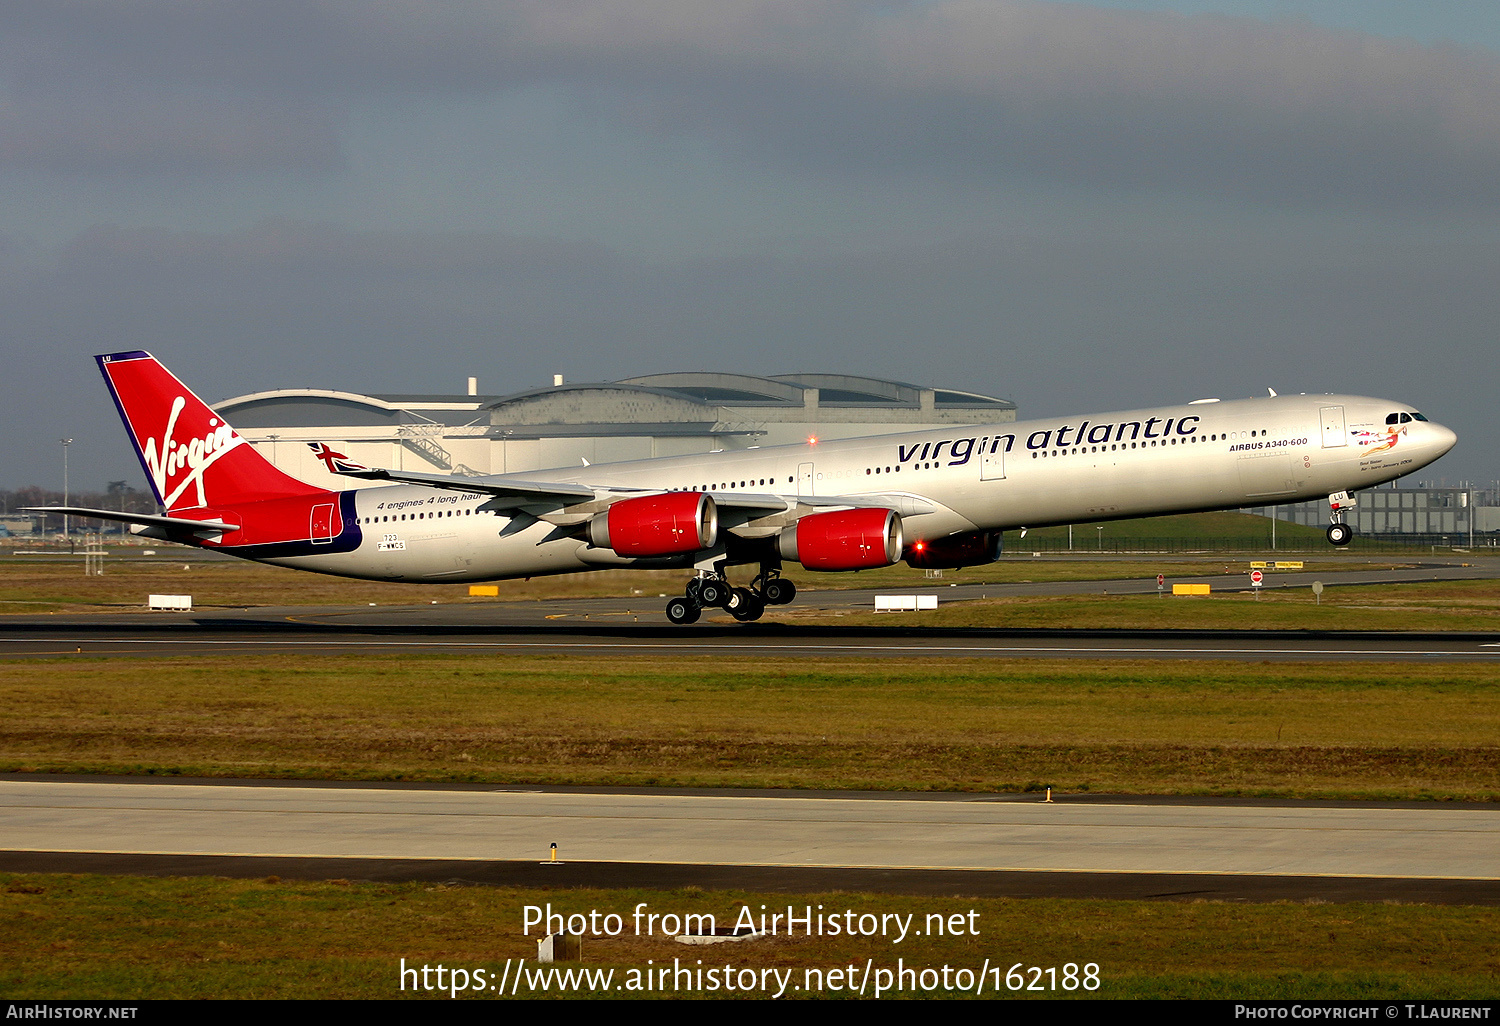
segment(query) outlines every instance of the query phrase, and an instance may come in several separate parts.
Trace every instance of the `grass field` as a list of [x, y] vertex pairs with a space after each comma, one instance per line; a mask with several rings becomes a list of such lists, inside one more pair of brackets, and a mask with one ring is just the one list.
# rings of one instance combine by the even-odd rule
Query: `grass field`
[[[198, 553], [182, 549], [180, 560], [144, 559], [134, 553], [107, 561], [103, 576], [85, 577], [81, 561], [15, 557], [0, 559], [0, 613], [139, 611], [151, 593], [191, 594], [197, 607], [380, 605], [493, 602], [497, 599], [468, 597], [466, 586], [449, 584], [402, 584], [350, 580], [228, 559], [193, 559]], [[1170, 578], [1217, 574], [1240, 575], [1250, 570], [1248, 557], [1192, 557], [1178, 556], [1095, 558], [1009, 556], [989, 566], [946, 572], [938, 580], [903, 565], [854, 573], [814, 573], [791, 568], [787, 571], [803, 592], [851, 588], [907, 588], [966, 584], [1141, 579], [1163, 574]], [[499, 582], [499, 602], [586, 597], [679, 594], [691, 574], [685, 571], [612, 571]], [[1383, 569], [1404, 565], [1387, 560], [1360, 563], [1307, 560], [1305, 569]], [[732, 568], [731, 577], [737, 584], [748, 583], [754, 569]]]
[[819, 610], [815, 606], [774, 608], [766, 615], [777, 622], [885, 626], [901, 626], [1245, 630], [1402, 631], [1500, 631], [1500, 581], [1471, 581], [1329, 587], [1317, 602], [1309, 589], [1283, 590], [1269, 587], [1259, 597], [1249, 592], [1225, 592], [1195, 597], [1107, 595], [1107, 589], [1096, 595], [1009, 598], [947, 603], [932, 611], [876, 614], [868, 610]]
[[922, 790], [1013, 791], [1050, 786], [1066, 791], [1500, 800], [1500, 710], [1491, 667], [1459, 664], [1285, 664], [950, 660], [678, 659], [452, 655], [407, 657], [303, 656], [30, 661], [0, 663], [0, 770], [239, 776]]
[[[928, 790], [1172, 793], [1500, 801], [1500, 710], [1491, 669], [1462, 665], [754, 659], [471, 656], [190, 658], [24, 660], [0, 663], [0, 770], [234, 776]], [[400, 990], [399, 961], [500, 972], [506, 959], [535, 958], [535, 939], [520, 934], [523, 905], [629, 913], [636, 905], [734, 918], [742, 907], [818, 906], [883, 914], [977, 911], [980, 936], [918, 939], [777, 938], [712, 951], [627, 935], [586, 941], [586, 968], [614, 970], [616, 985], [673, 961], [802, 974], [841, 967], [1000, 968], [1097, 963], [1101, 988], [1080, 998], [1500, 998], [1499, 909], [1465, 907], [904, 898], [865, 894], [768, 895], [721, 891], [522, 891], [505, 888], [0, 874], [0, 994], [7, 998], [371, 998], [448, 996]], [[1500, 583], [1468, 582], [1329, 589], [1317, 607], [1305, 591], [1173, 600], [1100, 595], [951, 604], [933, 613], [826, 617], [836, 623], [1036, 626], [1496, 630]], [[84, 578], [79, 565], [0, 561], [0, 612], [135, 609], [148, 591], [191, 592], [200, 606], [393, 604], [469, 601], [460, 586], [371, 585], [234, 562], [112, 564], [104, 578]], [[1094, 560], [1016, 557], [934, 581], [904, 567], [852, 575], [794, 574], [802, 588], [1194, 576], [1246, 562], [1175, 557]], [[503, 598], [675, 593], [685, 575], [603, 572], [500, 585]], [[816, 622], [811, 600], [772, 615]]]
[[[960, 996], [954, 983], [971, 987], [988, 960], [986, 996], [1021, 997], [1259, 999], [1493, 999], [1500, 995], [1500, 962], [1493, 939], [1500, 930], [1500, 908], [1376, 905], [1241, 904], [1030, 899], [913, 898], [863, 894], [757, 894], [727, 891], [566, 891], [395, 884], [113, 878], [92, 876], [0, 875], [0, 992], [10, 999], [81, 998], [450, 998], [450, 992], [416, 991], [418, 975], [401, 991], [400, 965], [463, 968], [465, 985], [498, 982], [507, 959], [525, 959], [535, 973], [537, 926], [523, 934], [524, 906], [622, 917], [617, 936], [585, 937], [583, 968], [613, 971], [608, 996], [768, 997], [781, 985], [769, 972], [765, 991], [686, 990], [695, 977], [678, 976], [678, 991], [645, 988], [645, 972], [665, 967], [747, 970], [780, 972], [789, 996], [850, 996], [828, 984], [830, 971], [855, 965], [855, 984], [873, 964], [866, 997], [874, 997], [875, 970], [938, 969], [911, 982], [924, 995]], [[917, 930], [933, 915], [960, 915], [961, 936], [773, 937], [705, 949], [635, 932], [632, 912], [641, 901], [658, 913], [711, 915], [727, 926], [744, 913], [822, 907], [824, 914], [911, 916]], [[1025, 983], [1050, 981], [1025, 969], [1053, 967], [1056, 990], [1018, 993], [1004, 989], [1004, 973], [1019, 962]], [[1097, 990], [1061, 990], [1068, 963], [1081, 981], [1088, 963], [1097, 966]], [[500, 996], [471, 990], [456, 995], [473, 1000]], [[523, 984], [516, 997], [540, 996]]]

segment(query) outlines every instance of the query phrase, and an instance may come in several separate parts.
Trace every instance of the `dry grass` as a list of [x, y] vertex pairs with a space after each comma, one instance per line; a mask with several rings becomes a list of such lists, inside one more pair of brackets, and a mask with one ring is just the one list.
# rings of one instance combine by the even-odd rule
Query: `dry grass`
[[842, 625], [1043, 628], [1383, 631], [1500, 631], [1500, 581], [1475, 581], [1347, 586], [1327, 589], [1318, 603], [1309, 589], [1267, 590], [1258, 597], [1249, 592], [1223, 592], [1205, 597], [1099, 595], [1001, 598], [943, 604], [935, 611], [878, 614], [850, 610], [828, 611], [817, 609], [814, 603], [770, 610], [766, 616], [779, 622]]
[[[40, 557], [0, 559], [0, 613], [133, 610], [142, 608], [150, 593], [192, 593], [197, 606], [383, 605], [497, 601], [469, 598], [466, 585], [364, 582], [221, 558], [205, 560], [194, 549], [178, 548], [147, 561], [134, 549], [108, 558], [104, 576], [84, 577], [81, 560], [47, 561]], [[991, 566], [944, 572], [941, 580], [929, 580], [923, 572], [902, 565], [856, 573], [811, 573], [792, 567], [787, 571], [803, 591], [854, 588], [918, 587], [956, 583], [1028, 583], [1036, 581], [1107, 580], [1150, 578], [1161, 572], [1172, 578], [1249, 569], [1246, 559], [1144, 559], [1136, 560], [1009, 557]], [[691, 574], [685, 571], [638, 571], [608, 570], [498, 583], [500, 601], [529, 601], [566, 598], [678, 594]], [[1309, 564], [1308, 569], [1384, 569], [1395, 564]], [[732, 570], [735, 583], [747, 583], [755, 570], [747, 567]]]
[[[559, 913], [615, 913], [624, 921], [621, 936], [584, 938], [585, 967], [615, 970], [613, 982], [627, 988], [632, 974], [680, 961], [688, 968], [778, 969], [800, 987], [806, 968], [894, 968], [969, 970], [969, 979], [988, 962], [1002, 974], [1013, 965], [1055, 967], [1096, 963], [1100, 989], [1074, 997], [1239, 999], [1394, 998], [1494, 999], [1500, 992], [1500, 965], [1494, 944], [1500, 908], [1373, 905], [1235, 904], [1029, 899], [917, 898], [848, 893], [795, 895], [685, 890], [555, 891], [397, 884], [111, 878], [94, 876], [0, 875], [0, 991], [11, 999], [378, 998], [449, 997], [449, 993], [401, 991], [400, 966], [463, 968], [467, 985], [478, 968], [499, 977], [506, 959], [526, 959], [535, 970], [536, 932], [522, 934], [523, 906], [549, 904]], [[928, 914], [961, 914], [979, 935], [909, 937], [898, 945], [883, 937], [780, 937], [706, 949], [633, 933], [631, 912], [642, 901], [654, 912], [711, 914], [729, 924], [745, 909], [820, 908], [825, 912], [911, 916], [920, 928]], [[654, 990], [646, 996], [766, 997], [762, 993], [685, 991], [675, 995]], [[458, 998], [495, 998], [496, 992], [470, 993]], [[1003, 998], [1053, 995], [1002, 992]], [[637, 996], [625, 988], [609, 996]]]
[[1071, 791], [1500, 799], [1500, 707], [1493, 701], [1493, 669], [1477, 665], [1149, 663], [848, 660], [684, 658], [667, 666], [645, 657], [485, 656], [404, 657], [279, 656], [248, 663], [232, 658], [33, 661], [1, 664], [0, 769], [205, 775], [954, 790], [1018, 790], [1048, 785]]

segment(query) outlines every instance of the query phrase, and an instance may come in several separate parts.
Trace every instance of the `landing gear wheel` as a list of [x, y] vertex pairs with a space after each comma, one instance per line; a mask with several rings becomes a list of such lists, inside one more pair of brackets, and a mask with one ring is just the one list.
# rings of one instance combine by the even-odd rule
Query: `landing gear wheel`
[[1339, 546], [1347, 545], [1351, 540], [1354, 534], [1353, 528], [1343, 522], [1337, 522], [1329, 525], [1327, 529], [1327, 539], [1332, 545]]
[[766, 583], [763, 589], [763, 595], [766, 603], [772, 605], [784, 605], [790, 603], [796, 596], [796, 587], [792, 581], [780, 577], [772, 579]]
[[669, 621], [675, 624], [690, 624], [696, 622], [701, 616], [701, 607], [686, 597], [678, 597], [669, 601], [666, 608], [666, 614]]
[[731, 599], [731, 592], [726, 582], [714, 579], [707, 579], [702, 581], [699, 590], [699, 599], [703, 606], [727, 607], [726, 605]]
[[764, 600], [748, 589], [740, 588], [734, 590], [733, 597], [727, 608], [730, 613], [737, 621], [746, 622], [757, 620], [763, 615], [765, 607]]

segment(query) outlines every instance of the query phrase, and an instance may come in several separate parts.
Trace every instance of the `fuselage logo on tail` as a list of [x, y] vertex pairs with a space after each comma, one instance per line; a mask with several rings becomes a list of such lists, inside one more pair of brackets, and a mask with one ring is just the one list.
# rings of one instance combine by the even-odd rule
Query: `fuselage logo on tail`
[[197, 487], [197, 506], [207, 506], [203, 476], [205, 471], [227, 453], [246, 443], [245, 439], [237, 435], [231, 426], [215, 417], [209, 417], [206, 434], [183, 443], [173, 437], [178, 419], [186, 405], [186, 397], [178, 395], [173, 402], [159, 449], [157, 437], [149, 437], [142, 448], [143, 457], [158, 493], [169, 510], [178, 505], [178, 500], [190, 484]]

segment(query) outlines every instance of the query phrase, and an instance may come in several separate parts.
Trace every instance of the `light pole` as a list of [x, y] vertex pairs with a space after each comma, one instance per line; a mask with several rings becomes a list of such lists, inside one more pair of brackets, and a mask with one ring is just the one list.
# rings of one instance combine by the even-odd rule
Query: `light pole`
[[[61, 438], [63, 459], [64, 481], [64, 507], [68, 506], [70, 502], [68, 467], [68, 447], [74, 442], [72, 438]], [[69, 515], [64, 512], [63, 521], [63, 537], [65, 541], [69, 538]]]
[[1102, 554], [1102, 533], [1104, 529], [1103, 525], [1098, 525], [1096, 528], [1098, 540], [1098, 549]]

